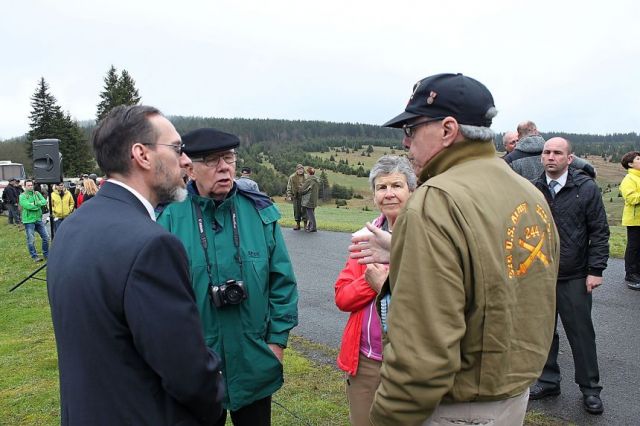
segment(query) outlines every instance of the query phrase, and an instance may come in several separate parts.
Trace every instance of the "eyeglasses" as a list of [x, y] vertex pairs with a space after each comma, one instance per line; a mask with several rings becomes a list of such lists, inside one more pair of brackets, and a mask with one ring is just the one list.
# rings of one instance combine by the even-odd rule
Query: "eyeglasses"
[[237, 158], [237, 154], [235, 152], [226, 153], [221, 155], [210, 156], [206, 158], [200, 158], [192, 159], [192, 162], [199, 162], [203, 163], [206, 167], [214, 168], [218, 166], [220, 159], [221, 159], [227, 164], [232, 164], [236, 162]]
[[415, 134], [415, 128], [416, 128], [424, 124], [428, 124], [428, 123], [436, 121], [440, 121], [444, 119], [444, 117], [438, 117], [436, 118], [431, 118], [424, 121], [419, 122], [411, 124], [406, 124], [402, 126], [403, 131], [406, 137], [408, 138], [412, 138]]
[[184, 147], [185, 147], [184, 143], [178, 144], [171, 144], [151, 143], [143, 143], [142, 145], [152, 146], [154, 145], [167, 146], [171, 148], [180, 156], [182, 155]]

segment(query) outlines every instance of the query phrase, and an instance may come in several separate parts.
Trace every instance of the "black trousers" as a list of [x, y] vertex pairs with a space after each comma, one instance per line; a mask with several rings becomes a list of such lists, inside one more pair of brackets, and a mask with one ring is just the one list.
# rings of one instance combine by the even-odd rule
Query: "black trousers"
[[539, 380], [545, 386], [559, 386], [561, 381], [560, 368], [557, 360], [559, 348], [559, 337], [557, 331], [557, 320], [559, 315], [566, 333], [572, 352], [575, 369], [575, 380], [584, 395], [599, 395], [602, 388], [599, 384], [599, 373], [596, 350], [595, 333], [591, 316], [592, 302], [592, 296], [586, 292], [586, 278], [571, 280], [561, 280], [557, 282], [556, 292], [557, 300], [556, 327], [547, 361]]
[[627, 226], [627, 243], [625, 253], [625, 274], [640, 273], [640, 226]]
[[[271, 395], [243, 407], [236, 411], [230, 411], [232, 422], [234, 426], [270, 426], [271, 422]], [[221, 417], [218, 420], [215, 426], [224, 426], [227, 418], [227, 411], [223, 410]]]

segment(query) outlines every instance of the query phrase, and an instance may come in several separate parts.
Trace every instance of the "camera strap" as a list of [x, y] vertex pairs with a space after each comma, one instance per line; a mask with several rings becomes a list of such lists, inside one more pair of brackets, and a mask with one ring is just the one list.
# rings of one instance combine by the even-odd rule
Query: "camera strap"
[[[197, 215], [197, 222], [201, 245], [204, 252], [208, 275], [209, 285], [213, 286], [211, 279], [211, 263], [208, 254], [208, 243], [205, 231], [204, 230], [204, 220], [200, 207], [194, 198], [191, 198], [192, 203]], [[240, 249], [240, 243], [236, 210], [232, 199], [231, 201], [231, 211], [232, 219], [233, 237], [234, 245], [236, 248], [237, 253], [236, 258], [240, 268], [240, 279], [243, 280], [243, 267]]]
[[213, 286], [211, 279], [211, 265], [208, 254], [208, 244], [205, 232], [204, 231], [204, 222], [202, 213], [200, 207], [197, 203], [194, 198], [191, 198], [192, 203], [197, 215], [197, 219], [198, 229], [200, 237], [200, 241], [204, 252], [207, 270], [207, 274], [209, 282], [209, 286]]

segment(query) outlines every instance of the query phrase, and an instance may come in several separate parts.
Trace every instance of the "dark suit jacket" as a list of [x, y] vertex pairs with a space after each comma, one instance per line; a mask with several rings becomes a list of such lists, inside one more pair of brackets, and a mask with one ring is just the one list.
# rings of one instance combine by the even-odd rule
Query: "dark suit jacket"
[[222, 392], [219, 358], [206, 347], [190, 281], [185, 250], [177, 239], [151, 220], [142, 203], [129, 191], [113, 183], [106, 183], [92, 200], [67, 218], [59, 227], [48, 261], [47, 285], [57, 346], [60, 375], [61, 421], [62, 425], [193, 425], [213, 423], [221, 413], [220, 399]]

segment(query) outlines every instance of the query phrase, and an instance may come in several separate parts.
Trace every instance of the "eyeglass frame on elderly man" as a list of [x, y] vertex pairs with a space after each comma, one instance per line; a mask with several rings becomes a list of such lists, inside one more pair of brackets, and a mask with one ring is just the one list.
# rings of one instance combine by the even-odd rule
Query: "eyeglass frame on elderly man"
[[413, 138], [415, 134], [415, 130], [413, 130], [421, 125], [426, 124], [433, 122], [442, 120], [446, 117], [437, 117], [435, 118], [430, 118], [426, 120], [411, 124], [404, 124], [402, 127], [404, 134], [407, 138]]
[[234, 150], [230, 152], [227, 152], [223, 154], [217, 155], [214, 157], [210, 156], [206, 158], [205, 157], [199, 158], [193, 158], [191, 162], [199, 162], [205, 165], [206, 167], [213, 168], [217, 167], [221, 159], [227, 164], [234, 164], [237, 160], [237, 154]]

